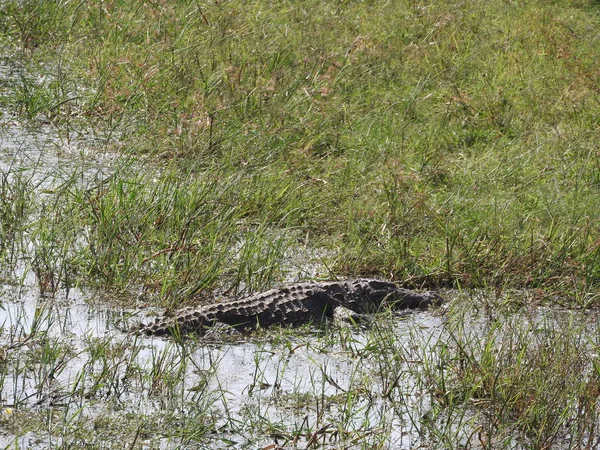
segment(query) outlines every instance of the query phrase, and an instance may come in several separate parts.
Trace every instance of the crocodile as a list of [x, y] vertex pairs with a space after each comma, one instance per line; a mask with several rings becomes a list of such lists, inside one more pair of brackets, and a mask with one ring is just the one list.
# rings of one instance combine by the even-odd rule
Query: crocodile
[[210, 328], [222, 326], [239, 331], [269, 327], [273, 325], [296, 326], [309, 323], [319, 323], [324, 320], [333, 318], [334, 310], [341, 307], [360, 315], [372, 313], [385, 306], [396, 309], [421, 308], [440, 304], [444, 301], [439, 295], [433, 292], [420, 293], [399, 287], [392, 282], [373, 279], [352, 279], [354, 280], [298, 283], [244, 297], [203, 306], [183, 308], [170, 315], [157, 318], [154, 322], [137, 326], [131, 331], [148, 335], [177, 335], [187, 333], [203, 333]]

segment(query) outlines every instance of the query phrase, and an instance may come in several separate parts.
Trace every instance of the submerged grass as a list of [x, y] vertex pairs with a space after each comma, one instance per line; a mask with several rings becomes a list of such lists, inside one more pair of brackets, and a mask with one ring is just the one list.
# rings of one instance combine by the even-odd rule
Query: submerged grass
[[[562, 2], [310, 2], [274, 4], [257, 0], [245, 3], [149, 2], [3, 2], [0, 12], [0, 30], [21, 65], [21, 76], [7, 83], [1, 103], [21, 116], [49, 121], [63, 135], [92, 134], [118, 153], [136, 155], [138, 170], [120, 171], [93, 190], [63, 189], [38, 209], [45, 221], [24, 227], [38, 238], [32, 261], [46, 284], [88, 283], [91, 278], [118, 287], [141, 283], [175, 304], [199, 291], [221, 284], [226, 289], [259, 289], [283, 278], [280, 261], [288, 248], [324, 249], [331, 275], [377, 274], [415, 285], [454, 284], [477, 286], [550, 286], [563, 292], [588, 293], [599, 281], [598, 219], [600, 162], [596, 144], [598, 140], [597, 6], [594, 1]], [[60, 234], [73, 235], [84, 232], [84, 243], [69, 238], [59, 246], [51, 243]], [[139, 161], [147, 155], [153, 162], [151, 169]]]
[[[497, 317], [482, 326], [471, 327], [466, 325], [472, 318], [472, 311], [462, 305], [455, 305], [463, 310], [454, 312], [445, 340], [436, 342], [427, 363], [417, 369], [429, 398], [429, 410], [422, 429], [436, 441], [447, 440], [446, 445], [458, 442], [457, 438], [466, 439], [469, 445], [479, 445], [483, 448], [512, 448], [517, 443], [533, 449], [562, 448], [595, 448], [600, 442], [598, 431], [599, 379], [597, 355], [597, 323], [562, 312], [537, 310], [529, 316], [520, 314]], [[471, 426], [471, 433], [464, 433]]]
[[237, 344], [213, 345], [194, 339], [172, 341], [117, 335], [105, 330], [93, 335], [90, 329], [83, 340], [73, 340], [73, 325], [57, 306], [43, 310], [32, 323], [30, 318], [16, 320], [9, 339], [3, 339], [1, 442], [41, 447], [90, 445], [114, 448], [178, 447], [295, 448], [436, 448], [545, 449], [595, 448], [600, 445], [599, 424], [600, 370], [597, 320], [588, 313], [534, 308], [514, 308], [512, 302], [521, 295], [516, 292], [493, 304], [494, 317], [473, 302], [473, 296], [463, 294], [445, 311], [397, 316], [384, 312], [363, 330], [334, 324], [318, 333], [276, 328], [261, 336], [239, 337]]

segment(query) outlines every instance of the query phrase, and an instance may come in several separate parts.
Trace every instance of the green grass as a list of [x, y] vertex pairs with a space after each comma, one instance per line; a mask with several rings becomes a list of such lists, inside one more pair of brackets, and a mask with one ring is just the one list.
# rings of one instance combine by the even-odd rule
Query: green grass
[[[587, 308], [597, 304], [600, 267], [599, 47], [597, 43], [600, 11], [597, 1], [400, 1], [176, 2], [111, 1], [107, 2], [4, 1], [0, 7], [1, 73], [13, 72], [0, 80], [0, 132], [11, 133], [13, 120], [73, 145], [56, 150], [67, 160], [73, 148], [83, 148], [90, 161], [51, 168], [0, 164], [0, 263], [2, 278], [23, 282], [32, 272], [43, 295], [78, 286], [139, 293], [138, 304], [174, 307], [209, 300], [214, 293], [236, 294], [263, 290], [283, 280], [373, 275], [419, 287], [486, 288], [480, 297], [455, 300], [431, 334], [416, 325], [398, 337], [384, 316], [358, 337], [352, 330], [331, 328], [318, 335], [284, 331], [259, 337], [245, 395], [253, 400], [242, 408], [228, 397], [227, 383], [216, 376], [223, 359], [192, 340], [152, 346], [134, 336], [117, 343], [114, 336], [70, 338], [62, 310], [40, 308], [35, 323], [3, 329], [0, 359], [1, 427], [13, 437], [30, 435], [65, 446], [102, 445], [112, 438], [131, 447], [223, 444], [265, 446], [277, 440], [287, 446], [386, 448], [407, 428], [414, 441], [434, 449], [479, 445], [483, 448], [593, 448], [598, 443], [598, 331], [579, 313], [573, 319], [529, 317], [528, 305], [557, 304]], [[310, 370], [310, 389], [291, 376], [290, 361], [297, 356]], [[106, 174], [89, 175], [96, 154], [114, 157]], [[65, 382], [67, 364], [80, 364]], [[511, 288], [528, 287], [526, 296], [514, 294]], [[63, 325], [59, 338], [46, 330]], [[289, 421], [273, 412], [281, 404]], [[8, 137], [0, 146], [15, 151]]]
[[[160, 169], [122, 170], [88, 197], [74, 187], [56, 193], [52, 211], [42, 211], [58, 227], [87, 229], [88, 241], [33, 256], [38, 266], [47, 258], [64, 261], [62, 268], [46, 268], [62, 281], [99, 279], [114, 286], [145, 282], [151, 291], [191, 293], [213, 286], [261, 288], [285, 276], [277, 269], [287, 248], [298, 247], [328, 250], [327, 267], [336, 275], [374, 274], [406, 280], [408, 284], [444, 284], [555, 287], [563, 291], [587, 292], [599, 282], [598, 220], [600, 160], [596, 151], [598, 99], [595, 34], [599, 11], [594, 3], [410, 2], [214, 3], [53, 3], [29, 1], [3, 5], [0, 26], [18, 58], [22, 56], [23, 75], [4, 92], [3, 103], [26, 118], [45, 117], [62, 133], [93, 133], [117, 153], [149, 157]], [[47, 242], [55, 238], [45, 224], [33, 232]], [[81, 224], [60, 224], [79, 209]]]
[[[9, 2], [3, 7], [2, 28], [17, 52], [27, 57], [23, 75], [3, 101], [27, 117], [46, 116], [60, 130], [84, 129], [107, 137], [107, 145], [122, 153], [153, 156], [158, 164], [166, 158], [169, 167], [162, 173], [119, 173], [84, 206], [84, 217], [93, 223], [89, 248], [79, 249], [98, 264], [84, 263], [84, 274], [101, 273], [104, 282], [119, 285], [132, 279], [163, 280], [163, 291], [172, 283], [194, 292], [194, 283], [211, 287], [225, 272], [258, 288], [281, 276], [275, 268], [254, 274], [263, 254], [279, 255], [287, 243], [255, 236], [270, 228], [276, 235], [301, 237], [309, 247], [331, 249], [337, 256], [327, 263], [335, 274], [373, 273], [421, 283], [496, 285], [560, 286], [564, 290], [587, 290], [598, 282], [598, 173], [596, 110], [598, 106], [595, 33], [597, 6], [586, 4], [475, 2], [464, 4], [399, 2], [282, 4], [220, 3], [200, 7], [198, 3], [159, 4], [131, 2], [88, 4], [25, 2], [21, 8]], [[227, 246], [249, 230], [255, 246], [233, 264]], [[189, 280], [182, 273], [200, 263], [212, 273]], [[152, 228], [164, 213], [171, 215], [160, 231]], [[213, 228], [208, 239], [196, 233], [199, 226]], [[41, 69], [45, 75], [42, 82], [31, 79]], [[84, 197], [56, 200], [87, 203]], [[141, 267], [153, 260], [152, 275]]]
[[597, 343], [588, 333], [598, 326], [594, 317], [574, 316], [565, 312], [536, 309], [530, 314], [506, 313], [505, 306], [496, 302], [494, 316], [487, 321], [478, 322], [472, 311], [464, 302], [454, 304], [455, 310], [449, 323], [448, 335], [434, 343], [431, 354], [424, 355], [422, 367], [416, 366], [412, 369], [420, 376], [421, 387], [429, 396], [427, 419], [420, 428], [435, 441], [452, 446], [452, 441], [460, 435], [487, 448], [504, 448], [518, 442], [531, 449], [593, 447], [598, 440], [598, 362], [595, 350]]
[[27, 219], [27, 216], [31, 213], [30, 208], [34, 202], [33, 193], [33, 189], [29, 181], [18, 169], [12, 170], [8, 169], [0, 174], [0, 258], [3, 262], [3, 267], [13, 267], [16, 263], [15, 257], [18, 253], [21, 231]]

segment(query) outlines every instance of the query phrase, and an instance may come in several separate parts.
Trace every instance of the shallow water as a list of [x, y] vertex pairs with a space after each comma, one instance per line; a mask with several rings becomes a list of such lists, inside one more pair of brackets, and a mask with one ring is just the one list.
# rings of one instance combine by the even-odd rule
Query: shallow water
[[[4, 285], [0, 291], [0, 348], [3, 352], [0, 379], [0, 398], [5, 418], [0, 417], [0, 446], [48, 448], [87, 445], [119, 449], [107, 441], [107, 431], [116, 427], [115, 434], [133, 438], [127, 427], [137, 426], [144, 431], [127, 446], [146, 448], [269, 448], [276, 444], [294, 448], [372, 448], [412, 449], [423, 444], [424, 448], [443, 448], [418, 432], [430, 408], [430, 391], [419, 373], [424, 365], [443, 368], [439, 346], [451, 341], [448, 333], [456, 333], [455, 319], [467, 341], [476, 341], [491, 332], [501, 341], [505, 331], [514, 339], [514, 330], [525, 329], [530, 337], [549, 332], [557, 337], [572, 324], [582, 331], [570, 335], [595, 352], [599, 341], [598, 314], [533, 307], [491, 314], [464, 307], [474, 301], [484, 301], [482, 292], [471, 295], [445, 292], [450, 304], [441, 310], [400, 313], [361, 327], [337, 323], [324, 328], [284, 329], [232, 336], [216, 334], [177, 342], [171, 338], [158, 338], [130, 335], [123, 329], [156, 311], [137, 311], [115, 308], [103, 295], [72, 290], [66, 299], [64, 293], [53, 298], [41, 298], [35, 289]], [[456, 442], [468, 443], [468, 448], [480, 448], [471, 440], [478, 418], [474, 411], [448, 421]], [[10, 417], [32, 416], [61, 426], [34, 429], [10, 427]], [[99, 433], [77, 438], [77, 431], [98, 426]], [[529, 294], [513, 292], [506, 297], [526, 299]], [[505, 448], [525, 449], [530, 447], [514, 442]], [[562, 446], [557, 444], [552, 448], [569, 448], [568, 441]], [[463, 317], [452, 309], [464, 310]]]
[[[74, 290], [68, 299], [40, 299], [33, 290], [4, 286], [1, 295], [0, 323], [5, 330], [0, 339], [0, 346], [7, 349], [7, 359], [11, 368], [5, 375], [0, 393], [5, 408], [29, 410], [78, 410], [78, 420], [135, 413], [152, 416], [177, 410], [179, 414], [197, 415], [199, 404], [215, 422], [215, 428], [223, 431], [221, 436], [214, 436], [216, 446], [221, 438], [236, 441], [239, 449], [250, 443], [269, 445], [273, 438], [239, 434], [252, 428], [251, 421], [259, 417], [262, 423], [274, 423], [284, 430], [315, 430], [316, 424], [338, 419], [344, 413], [348, 433], [365, 428], [365, 423], [386, 424], [387, 439], [398, 448], [410, 448], [410, 430], [393, 407], [380, 398], [375, 403], [359, 399], [350, 406], [335, 397], [351, 392], [359, 377], [365, 376], [371, 369], [364, 358], [358, 357], [372, 342], [362, 331], [352, 328], [344, 348], [339, 341], [324, 339], [321, 332], [304, 332], [295, 337], [287, 334], [285, 339], [245, 336], [218, 343], [211, 339], [180, 347], [170, 339], [133, 337], [121, 331], [119, 321], [126, 318], [128, 312], [88, 305], [91, 298]], [[404, 316], [396, 321], [398, 334], [418, 331], [430, 335], [440, 327], [440, 318], [426, 312]], [[5, 434], [0, 440], [0, 444], [42, 445], [39, 434]], [[85, 387], [93, 386], [102, 374], [104, 386], [86, 399]], [[307, 400], [304, 408], [297, 408], [298, 401], [287, 401], [305, 396]], [[159, 440], [161, 448], [172, 448], [173, 443]], [[136, 376], [126, 377], [133, 368], [141, 372]], [[39, 353], [33, 361], [27, 362], [31, 353]], [[109, 403], [98, 402], [99, 398], [110, 399]], [[373, 385], [374, 395], [381, 388]], [[315, 409], [323, 408], [320, 418]], [[127, 379], [126, 385], [119, 385], [120, 380]]]
[[[68, 125], [56, 126], [42, 116], [32, 119], [28, 125], [16, 117], [14, 112], [7, 108], [0, 108], [0, 174], [13, 174], [17, 172], [36, 186], [41, 194], [44, 189], [51, 189], [76, 174], [82, 183], [95, 183], [110, 175], [117, 156], [108, 150], [103, 151], [107, 144], [114, 141], [114, 137], [108, 138], [87, 132], [85, 134]], [[13, 58], [0, 55], [0, 89], [8, 97], [6, 92], [11, 93], [28, 77], [19, 66], [15, 65]], [[28, 83], [44, 83], [45, 79], [29, 80]], [[18, 98], [18, 96], [11, 94], [10, 99]]]

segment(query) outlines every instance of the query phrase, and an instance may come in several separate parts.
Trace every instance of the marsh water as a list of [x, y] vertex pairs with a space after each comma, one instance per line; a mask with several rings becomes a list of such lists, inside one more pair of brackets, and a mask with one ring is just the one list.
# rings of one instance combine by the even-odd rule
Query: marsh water
[[[433, 349], [449, 337], [445, 309], [387, 316], [379, 323], [360, 327], [338, 323], [324, 328], [283, 329], [246, 335], [193, 337], [180, 341], [127, 334], [126, 327], [140, 319], [135, 310], [112, 307], [98, 295], [76, 290], [50, 298], [39, 297], [35, 288], [4, 286], [0, 292], [0, 347], [5, 368], [0, 377], [4, 423], [21, 411], [40, 415], [47, 423], [47, 431], [0, 432], [0, 448], [50, 448], [81, 444], [118, 449], [101, 435], [75, 438], [67, 430], [93, 428], [98, 421], [139, 427], [142, 431], [136, 441], [143, 448], [271, 448], [277, 444], [302, 448], [317, 444], [324, 448], [379, 446], [386, 448], [410, 449], [427, 442], [418, 425], [428, 413], [429, 398], [418, 375], [420, 365], [440, 363]], [[541, 327], [558, 327], [574, 319], [573, 315], [539, 307], [533, 312], [520, 312], [504, 318], [507, 322], [536, 323]], [[156, 426], [163, 422], [197, 430], [203, 437], [197, 441], [193, 433], [177, 438]], [[489, 319], [474, 315], [466, 332], [476, 336], [490, 329]], [[594, 316], [581, 315], [589, 338], [595, 335], [597, 326]], [[381, 352], [381, 347], [395, 347], [394, 353], [400, 360], [390, 365], [390, 352]], [[456, 442], [466, 442], [467, 434], [457, 431]], [[402, 399], [393, 401], [388, 397], [393, 390]], [[445, 296], [461, 296], [448, 291]]]
[[[120, 327], [130, 312], [102, 306], [101, 300], [89, 298], [77, 291], [72, 291], [69, 298], [42, 299], [32, 290], [4, 286], [1, 295], [0, 323], [4, 331], [1, 343], [12, 368], [2, 375], [2, 399], [5, 408], [45, 410], [77, 415], [77, 420], [91, 423], [98, 417], [113, 419], [138, 413], [141, 417], [176, 414], [193, 417], [201, 413], [221, 432], [211, 437], [212, 444], [226, 446], [269, 445], [275, 438], [264, 434], [264, 424], [274, 424], [282, 430], [296, 430], [300, 435], [317, 429], [344, 415], [348, 433], [384, 433], [395, 448], [412, 448], [416, 439], [404, 414], [380, 398], [382, 386], [373, 386], [367, 397], [374, 396], [378, 400], [354, 399], [349, 403], [344, 398], [360, 380], [376, 368], [362, 356], [373, 343], [373, 337], [358, 328], [343, 328], [344, 340], [337, 339], [339, 331], [304, 330], [296, 336], [288, 332], [283, 336], [251, 336], [227, 337], [220, 343], [212, 339], [183, 344], [168, 338], [151, 338], [128, 335]], [[397, 318], [394, 322], [398, 336], [407, 336], [418, 331], [426, 342], [440, 331], [441, 319], [432, 313], [424, 312]], [[0, 441], [1, 446], [53, 446], [53, 435], [25, 434], [20, 436], [4, 435]], [[164, 448], [183, 444], [154, 437], [152, 441]], [[263, 423], [252, 434], [253, 424], [243, 422], [260, 419]], [[20, 352], [21, 363], [13, 357]], [[94, 384], [100, 382], [105, 385], [99, 389]]]

